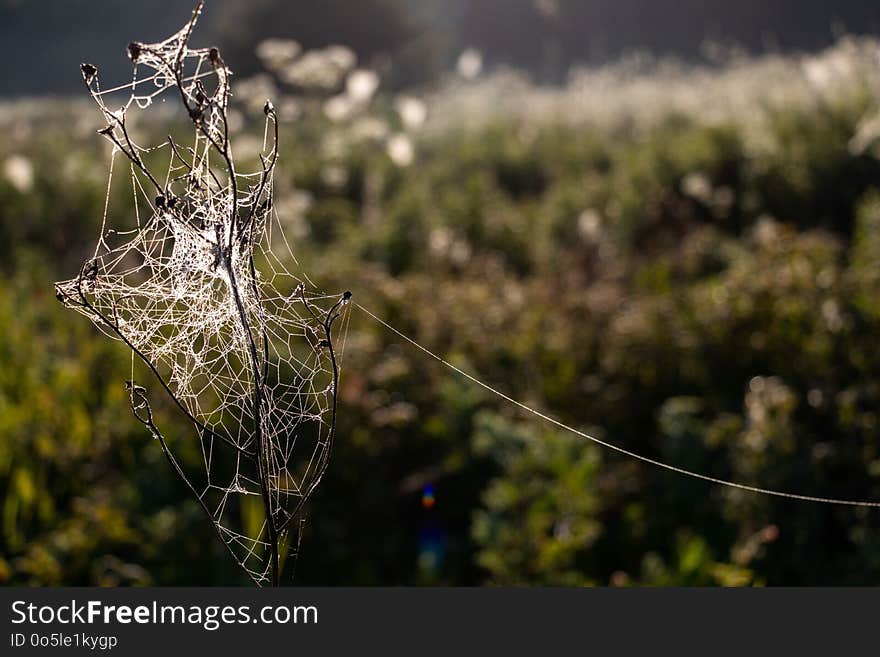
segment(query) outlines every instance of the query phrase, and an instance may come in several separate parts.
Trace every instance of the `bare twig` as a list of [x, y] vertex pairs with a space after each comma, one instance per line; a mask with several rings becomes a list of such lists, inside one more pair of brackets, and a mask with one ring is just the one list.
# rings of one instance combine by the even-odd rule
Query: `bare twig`
[[[253, 254], [273, 209], [272, 175], [279, 158], [279, 127], [273, 104], [265, 102], [265, 120], [273, 125], [270, 151], [262, 155], [254, 183], [241, 190], [230, 143], [228, 114], [230, 73], [216, 48], [192, 49], [187, 45], [203, 6], [200, 2], [181, 31], [159, 44], [130, 43], [128, 50], [134, 68], [130, 97], [120, 110], [112, 110], [105, 95], [129, 89], [124, 86], [101, 91], [97, 68], [86, 63], [81, 66], [84, 83], [108, 124], [99, 132], [132, 162], [132, 183], [143, 191], [142, 178], [157, 192], [152, 219], [138, 226], [131, 243], [85, 262], [76, 278], [56, 285], [56, 295], [64, 304], [89, 316], [106, 333], [121, 340], [144, 363], [200, 436], [209, 476], [207, 486], [200, 492], [177, 460], [156, 423], [144, 389], [129, 381], [132, 411], [158, 441], [170, 465], [208, 515], [227, 550], [255, 583], [279, 584], [281, 573], [280, 545], [293, 520], [299, 520], [298, 553], [305, 508], [327, 468], [335, 435], [339, 368], [333, 342], [333, 325], [351, 293], [340, 296], [328, 311], [317, 312], [301, 286], [298, 291], [308, 317], [296, 315], [289, 307], [297, 302], [262, 283]], [[192, 146], [180, 146], [170, 134], [166, 143], [170, 161], [167, 172], [157, 176], [147, 155], [161, 147], [143, 148], [133, 141], [125, 110], [149, 105], [155, 95], [167, 90], [176, 95], [196, 131]], [[314, 367], [332, 377], [328, 388], [318, 394], [294, 382], [279, 392], [280, 382], [270, 383], [271, 341], [284, 321], [292, 317], [306, 336], [320, 332]], [[205, 412], [197, 398], [214, 383], [210, 370], [204, 373], [209, 385], [186, 389], [187, 368], [200, 360], [196, 346], [175, 341], [173, 351], [166, 333], [188, 337], [220, 340], [234, 355], [221, 354], [219, 385], [233, 368], [242, 370], [241, 381], [234, 374], [235, 426], [224, 425], [223, 413]], [[219, 522], [230, 494], [254, 495], [256, 486], [266, 522], [256, 537], [225, 530]], [[236, 475], [213, 512], [206, 501], [207, 493], [219, 487], [209, 478], [216, 444], [235, 449]], [[303, 420], [317, 423], [316, 447], [297, 482], [287, 466]], [[132, 252], [141, 259], [150, 287], [143, 292], [144, 277], [128, 284], [126, 275], [142, 270], [125, 268]], [[136, 96], [138, 67], [154, 71], [146, 80], [159, 89]], [[246, 564], [259, 551], [265, 559], [261, 572], [251, 571]], [[177, 303], [196, 316], [184, 316], [181, 329], [173, 319]], [[199, 310], [208, 311], [220, 303], [216, 322], [198, 315]], [[240, 477], [239, 460], [250, 464], [257, 472]], [[288, 361], [300, 364], [287, 339]], [[210, 165], [212, 153], [222, 160], [222, 170]], [[189, 276], [208, 281], [187, 288]], [[216, 77], [216, 85], [203, 84], [207, 72]], [[188, 299], [191, 290], [203, 291], [205, 298]], [[132, 320], [145, 326], [142, 330], [130, 328]], [[215, 296], [214, 284], [222, 285], [223, 293]], [[279, 406], [289, 415], [278, 421]], [[173, 244], [171, 257], [164, 251]]]

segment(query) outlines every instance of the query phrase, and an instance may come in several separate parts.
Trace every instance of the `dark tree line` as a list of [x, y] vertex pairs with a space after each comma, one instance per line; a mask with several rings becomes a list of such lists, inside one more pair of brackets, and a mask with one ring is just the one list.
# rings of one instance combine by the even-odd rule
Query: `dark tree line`
[[[223, 42], [243, 75], [257, 69], [253, 46], [266, 37], [290, 37], [311, 48], [339, 42], [353, 48], [364, 62], [385, 68], [392, 83], [399, 85], [425, 82], [450, 66], [461, 49], [471, 45], [485, 52], [489, 64], [510, 64], [527, 70], [544, 81], [559, 81], [574, 61], [604, 61], [636, 49], [691, 58], [703, 56], [706, 41], [738, 45], [755, 52], [778, 50], [815, 50], [831, 44], [837, 32], [880, 33], [880, 14], [871, 0], [842, 0], [832, 3], [819, 0], [746, 0], [735, 3], [717, 0], [361, 0], [354, 2], [343, 0], [214, 0], [201, 35], [208, 42]], [[172, 0], [147, 0], [123, 5], [113, 0], [70, 0], [54, 4], [49, 12], [43, 3], [24, 0], [0, 0], [0, 53], [8, 65], [0, 95], [37, 94], [76, 91], [79, 80], [69, 61], [114, 61], [128, 34], [146, 34], [151, 38], [167, 34], [187, 16], [190, 7]], [[106, 72], [125, 76], [124, 63]]]

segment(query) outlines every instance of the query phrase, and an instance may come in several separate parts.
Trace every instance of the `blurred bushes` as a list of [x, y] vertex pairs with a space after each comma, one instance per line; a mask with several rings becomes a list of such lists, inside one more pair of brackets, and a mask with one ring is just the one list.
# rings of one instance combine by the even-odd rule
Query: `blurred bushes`
[[[0, 577], [5, 582], [21, 584], [146, 584], [158, 582], [181, 566], [169, 562], [168, 555], [182, 554], [195, 578], [205, 579], [211, 559], [203, 561], [211, 543], [198, 508], [185, 498], [152, 441], [124, 412], [129, 401], [122, 385], [130, 361], [118, 345], [98, 338], [87, 323], [69, 322], [68, 313], [56, 302], [45, 281], [55, 273], [34, 257], [23, 257], [18, 264], [18, 273], [0, 288], [0, 423], [0, 496], [2, 500], [2, 540], [0, 544]], [[166, 423], [173, 422], [171, 413], [162, 412]]]
[[[829, 103], [794, 103], [761, 126], [760, 135], [747, 115], [708, 124], [685, 113], [637, 130], [597, 130], [561, 121], [497, 120], [476, 128], [428, 130], [416, 138], [415, 163], [398, 167], [380, 144], [354, 140], [328, 157], [320, 145], [343, 130], [318, 116], [285, 126], [277, 205], [300, 264], [324, 289], [353, 289], [355, 299], [406, 333], [510, 394], [615, 444], [708, 475], [797, 493], [880, 500], [880, 359], [875, 343], [880, 331], [880, 160], [870, 147], [854, 151], [851, 140], [877, 105], [876, 97], [857, 88]], [[295, 581], [305, 584], [426, 584], [669, 585], [880, 584], [879, 516], [863, 509], [812, 505], [715, 487], [623, 458], [528, 418], [408, 347], [355, 310], [344, 356], [338, 446], [305, 530]], [[22, 156], [32, 165], [32, 181], [0, 176], [0, 310], [0, 488], [3, 498], [0, 578], [11, 583], [239, 583], [198, 512], [167, 470], [159, 450], [131, 418], [121, 382], [130, 376], [129, 355], [52, 300], [50, 281], [73, 274], [98, 229], [104, 193], [102, 158], [91, 139], [32, 133], [1, 147], [0, 163]], [[179, 417], [161, 406], [162, 421], [193, 468], [200, 458]], [[125, 185], [112, 189], [111, 207], [126, 213]]]

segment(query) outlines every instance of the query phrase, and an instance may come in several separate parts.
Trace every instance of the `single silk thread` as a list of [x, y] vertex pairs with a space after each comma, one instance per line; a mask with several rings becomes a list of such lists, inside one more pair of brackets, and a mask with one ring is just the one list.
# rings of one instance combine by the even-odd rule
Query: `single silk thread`
[[382, 326], [433, 359], [496, 396], [528, 413], [560, 428], [599, 445], [629, 457], [672, 472], [727, 487], [760, 494], [801, 501], [844, 506], [876, 508], [880, 506], [880, 502], [821, 497], [787, 492], [743, 484], [714, 477], [675, 466], [637, 453], [590, 435], [511, 397], [458, 367], [411, 338], [358, 303], [352, 304]]

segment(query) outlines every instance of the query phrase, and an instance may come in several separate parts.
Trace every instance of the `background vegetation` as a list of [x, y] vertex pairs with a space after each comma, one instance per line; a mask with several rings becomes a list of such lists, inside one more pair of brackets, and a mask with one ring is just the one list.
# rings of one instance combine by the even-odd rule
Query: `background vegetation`
[[[408, 99], [385, 93], [345, 115], [297, 98], [270, 74], [244, 81], [240, 96], [269, 83], [280, 108], [287, 108], [277, 207], [301, 265], [326, 290], [352, 289], [355, 299], [414, 338], [516, 397], [623, 447], [716, 477], [807, 494], [880, 500], [880, 351], [880, 152], [874, 149], [880, 123], [880, 48], [872, 41], [845, 40], [818, 56], [743, 60], [710, 70], [626, 63], [574, 73], [561, 88], [537, 87], [512, 72], [466, 80], [450, 76]], [[294, 580], [300, 584], [748, 585], [880, 583], [880, 517], [875, 511], [800, 503], [715, 487], [633, 462], [528, 418], [429, 360], [354, 310], [344, 356], [339, 439], [327, 477], [312, 505]], [[128, 353], [54, 300], [51, 281], [73, 275], [100, 229], [108, 154], [96, 133], [101, 117], [83, 102], [38, 100], [0, 106], [0, 514], [0, 582], [8, 584], [199, 584], [244, 583], [144, 429], [131, 416], [123, 387], [131, 366]], [[195, 466], [200, 457], [171, 408], [158, 408], [162, 424]], [[258, 121], [262, 95], [237, 107], [244, 126]], [[114, 217], [129, 211], [123, 184], [110, 194]], [[260, 137], [241, 128], [239, 153]]]

